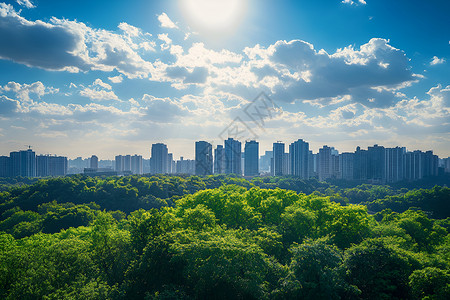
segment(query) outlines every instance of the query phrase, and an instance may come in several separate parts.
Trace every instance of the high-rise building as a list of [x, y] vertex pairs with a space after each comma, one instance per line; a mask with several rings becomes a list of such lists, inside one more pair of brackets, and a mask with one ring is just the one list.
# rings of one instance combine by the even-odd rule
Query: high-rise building
[[437, 176], [438, 174], [438, 170], [439, 160], [438, 156], [433, 154], [433, 151], [430, 150], [425, 152], [424, 157], [424, 176]]
[[306, 179], [310, 177], [309, 170], [309, 160], [308, 158], [310, 153], [309, 148], [309, 144], [301, 139], [300, 139], [295, 142], [291, 143], [289, 147], [291, 174], [297, 176], [301, 178]]
[[340, 175], [338, 178], [346, 180], [353, 180], [354, 172], [354, 153], [350, 153], [346, 152], [348, 153], [342, 153], [339, 155], [340, 163]]
[[36, 158], [36, 176], [39, 177], [44, 177], [49, 176], [50, 172], [49, 171], [49, 164], [50, 156], [48, 155], [37, 155]]
[[393, 148], [385, 148], [385, 168], [386, 176], [385, 174], [386, 182], [391, 183], [400, 181], [404, 179], [404, 167], [406, 148], [402, 147], [397, 147]]
[[35, 152], [30, 149], [26, 150], [22, 150], [17, 152], [10, 152], [11, 166], [11, 174], [14, 178], [16, 176], [31, 177], [36, 177], [36, 157]]
[[175, 162], [173, 158], [173, 153], [168, 153], [168, 158], [167, 169], [167, 173], [170, 174], [175, 173], [176, 165], [175, 167]]
[[450, 157], [443, 159], [443, 164], [444, 172], [446, 173], [450, 173]]
[[151, 152], [150, 167], [152, 175], [153, 174], [164, 174], [168, 173], [168, 149], [166, 145], [162, 143], [157, 143], [152, 145]]
[[134, 174], [140, 175], [143, 174], [143, 159], [141, 155], [136, 155], [136, 154], [132, 156], [131, 157], [131, 172]]
[[251, 141], [246, 141], [244, 148], [244, 175], [247, 176], [255, 176], [259, 175], [259, 143], [253, 140]]
[[337, 150], [333, 147], [329, 147], [325, 145], [319, 149], [318, 163], [319, 167], [318, 172], [318, 176], [320, 181], [331, 178], [335, 178], [339, 177], [340, 170], [339, 159], [339, 154]]
[[225, 173], [228, 174], [233, 174], [242, 175], [241, 160], [242, 155], [242, 151], [241, 142], [237, 141], [232, 138], [228, 138], [225, 142]]
[[271, 173], [271, 163], [273, 156], [273, 151], [265, 151], [265, 154], [261, 156], [259, 162], [259, 166], [260, 172], [266, 172]]
[[354, 180], [363, 181], [367, 180], [367, 172], [368, 172], [367, 168], [368, 154], [367, 150], [363, 150], [358, 146], [354, 154], [354, 174], [353, 176]]
[[118, 155], [116, 156], [115, 157], [115, 171], [120, 173], [121, 172], [131, 172], [131, 159], [132, 159], [131, 155]]
[[312, 154], [314, 153], [310, 150], [308, 153], [308, 178], [310, 178], [317, 177], [317, 173], [316, 162], [317, 154]]
[[197, 141], [195, 144], [195, 174], [198, 175], [211, 175], [213, 172], [213, 165], [212, 146], [211, 144], [205, 141]]
[[124, 170], [124, 157], [122, 155], [118, 155], [116, 156], [115, 157], [115, 168], [114, 168], [116, 172], [123, 172]]
[[181, 159], [176, 162], [176, 173], [179, 174], [187, 174], [191, 175], [195, 174], [195, 160], [183, 160], [185, 159], [181, 156], [180, 158]]
[[285, 144], [281, 142], [275, 142], [277, 143], [273, 143], [273, 157], [271, 165], [271, 170], [272, 176], [281, 176], [286, 174], [283, 174], [283, 162], [285, 158]]
[[368, 147], [367, 158], [367, 171], [368, 179], [375, 182], [384, 183], [386, 179], [385, 160], [386, 152], [383, 146], [374, 145], [373, 147]]
[[38, 155], [36, 158], [36, 174], [38, 177], [57, 176], [66, 176], [68, 169], [68, 161], [67, 157], [59, 156], [42, 155]]
[[214, 174], [221, 174], [225, 173], [226, 166], [226, 162], [225, 151], [223, 145], [217, 145], [216, 149], [214, 151]]
[[6, 156], [0, 156], [0, 177], [10, 177], [11, 175], [11, 161], [10, 157]]
[[90, 168], [93, 169], [97, 169], [99, 168], [98, 163], [98, 157], [96, 155], [92, 155], [90, 159]]

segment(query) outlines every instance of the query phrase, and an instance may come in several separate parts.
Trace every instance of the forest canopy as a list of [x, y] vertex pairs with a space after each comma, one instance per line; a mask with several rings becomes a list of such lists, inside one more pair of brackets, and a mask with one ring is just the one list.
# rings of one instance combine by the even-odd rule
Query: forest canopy
[[217, 176], [198, 177], [160, 176], [94, 177], [74, 176], [45, 179], [6, 188], [0, 194], [0, 298], [5, 299], [248, 299], [322, 299], [448, 299], [450, 295], [450, 221], [449, 214], [450, 188], [437, 186], [430, 189], [413, 189], [384, 186], [361, 185], [352, 187], [343, 187], [314, 180], [303, 181], [292, 177], [271, 177], [248, 180], [239, 177]]

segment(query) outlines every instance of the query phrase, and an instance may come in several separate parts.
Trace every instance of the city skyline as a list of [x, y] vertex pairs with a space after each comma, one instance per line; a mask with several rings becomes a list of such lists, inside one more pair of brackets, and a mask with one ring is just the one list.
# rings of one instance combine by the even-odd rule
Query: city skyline
[[203, 141], [195, 141], [195, 160], [175, 159], [166, 144], [160, 143], [152, 144], [150, 159], [144, 159], [139, 155], [117, 155], [114, 160], [100, 160], [95, 154], [87, 159], [78, 158], [73, 161], [61, 156], [37, 155], [29, 145], [27, 150], [14, 151], [8, 156], [0, 156], [0, 177], [14, 177], [19, 176], [32, 177], [62, 176], [82, 173], [89, 176], [119, 176], [153, 174], [169, 174], [206, 175], [233, 174], [246, 177], [263, 176], [280, 176], [291, 175], [303, 179], [316, 178], [320, 181], [335, 179], [373, 183], [393, 183], [401, 181], [415, 181], [427, 177], [450, 173], [450, 158], [441, 159], [431, 151], [407, 151], [405, 147], [388, 148], [376, 144], [365, 149], [357, 147], [354, 152], [339, 152], [336, 148], [325, 145], [316, 154], [309, 150], [309, 143], [302, 139], [292, 142], [289, 146], [289, 152], [285, 152], [285, 144], [279, 141], [273, 143], [273, 151], [265, 151], [264, 156], [259, 156], [259, 144], [256, 140], [246, 141], [244, 145], [239, 141], [229, 137], [222, 145], [217, 145], [213, 155], [213, 148], [210, 143]]
[[[390, 149], [400, 145], [412, 150], [431, 150], [440, 157], [450, 157], [450, 42], [448, 37], [450, 2], [446, 1], [347, 1], [337, 0], [311, 1], [227, 0], [109, 1], [66, 0], [58, 2], [30, 0], [24, 1], [0, 1], [0, 156], [30, 145], [39, 153], [63, 155], [71, 158], [97, 156], [110, 159], [121, 153], [137, 154], [149, 158], [149, 149], [153, 143], [168, 143], [173, 157], [194, 158], [195, 150], [191, 141], [206, 141], [215, 147], [231, 136], [239, 140], [258, 140], [260, 152], [271, 149], [273, 141], [280, 140], [287, 145], [300, 137], [309, 142], [309, 149], [316, 153], [325, 144], [345, 152], [381, 143]], [[262, 119], [258, 119], [249, 107], [262, 92], [275, 108]], [[237, 122], [249, 132], [244, 138], [225, 134]]]

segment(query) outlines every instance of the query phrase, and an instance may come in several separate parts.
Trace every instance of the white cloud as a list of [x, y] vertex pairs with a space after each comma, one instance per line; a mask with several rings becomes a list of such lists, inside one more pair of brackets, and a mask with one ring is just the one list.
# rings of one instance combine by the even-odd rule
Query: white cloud
[[158, 34], [158, 39], [164, 42], [161, 45], [161, 50], [165, 50], [169, 49], [171, 44], [172, 44], [172, 40], [168, 37], [168, 34]]
[[103, 82], [102, 80], [98, 78], [98, 79], [95, 80], [93, 84], [94, 86], [96, 85], [104, 88], [108, 90], [111, 90], [112, 89], [111, 85], [108, 84]]
[[132, 37], [136, 37], [139, 36], [140, 32], [140, 29], [134, 26], [128, 24], [124, 22], [123, 22], [118, 25], [118, 28], [122, 30], [127, 34]]
[[86, 89], [80, 91], [80, 95], [86, 97], [90, 98], [92, 100], [119, 100], [119, 99], [116, 94], [112, 91], [98, 90], [97, 89], [85, 88]]
[[109, 77], [107, 78], [113, 83], [121, 83], [123, 80], [123, 76], [121, 75], [117, 75], [119, 76]]
[[179, 27], [172, 21], [171, 20], [167, 15], [167, 14], [163, 12], [161, 15], [158, 15], [158, 19], [160, 23], [160, 26], [164, 28], [173, 28], [175, 29]]
[[25, 7], [29, 9], [37, 7], [29, 0], [16, 0], [16, 2], [20, 5]]
[[142, 98], [141, 112], [144, 114], [143, 119], [150, 120], [159, 123], [170, 123], [175, 122], [179, 124], [180, 120], [179, 118], [187, 115], [189, 111], [185, 108], [182, 104], [168, 98], [159, 98], [146, 94]]
[[367, 4], [365, 0], [355, 0], [357, 1], [349, 0], [343, 0], [341, 3], [352, 5], [355, 5], [353, 4], [357, 5], [362, 4], [360, 5], [365, 5]]
[[446, 61], [445, 60], [444, 58], [438, 58], [437, 56], [433, 56], [433, 57], [430, 63], [431, 66], [435, 65], [442, 64]]
[[33, 102], [31, 95], [32, 94], [36, 95], [39, 98], [47, 94], [56, 94], [60, 90], [52, 87], [45, 87], [43, 83], [39, 81], [35, 82], [31, 84], [22, 84], [11, 81], [7, 84], [3, 86], [0, 86], [0, 92], [4, 92], [13, 93], [20, 100], [26, 102]]
[[[0, 58], [9, 60], [29, 66], [52, 70], [75, 72], [93, 70], [111, 71], [116, 70], [129, 78], [146, 78], [152, 69], [151, 63], [144, 60], [136, 51], [142, 43], [153, 43], [148, 39], [148, 35], [144, 35], [136, 28], [123, 22], [119, 26], [126, 34], [118, 34], [110, 31], [94, 29], [78, 21], [70, 21], [65, 19], [51, 18], [50, 22], [38, 21], [29, 21], [19, 15], [12, 6], [0, 2], [0, 20], [2, 24], [0, 28], [0, 36], [2, 36], [2, 46], [0, 46]], [[35, 40], [42, 40], [43, 42], [36, 44]], [[16, 36], [22, 36], [22, 39], [17, 39]]]

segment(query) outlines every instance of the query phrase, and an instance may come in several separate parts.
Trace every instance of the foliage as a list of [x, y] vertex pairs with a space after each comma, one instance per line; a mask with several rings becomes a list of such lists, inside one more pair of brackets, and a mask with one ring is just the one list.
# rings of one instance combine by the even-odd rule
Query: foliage
[[[410, 204], [435, 209], [448, 200], [448, 188], [407, 191], [388, 187], [365, 185], [340, 187], [313, 180], [305, 181], [292, 177], [267, 177], [248, 180], [235, 176], [182, 177], [161, 175], [97, 178], [78, 176], [40, 180], [30, 185], [14, 186], [0, 194], [0, 299], [292, 299], [447, 299], [450, 291], [450, 219], [431, 219], [429, 213], [416, 208], [398, 209], [391, 200], [410, 199]], [[370, 210], [381, 210], [372, 216], [365, 205], [368, 200]]]

